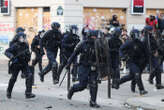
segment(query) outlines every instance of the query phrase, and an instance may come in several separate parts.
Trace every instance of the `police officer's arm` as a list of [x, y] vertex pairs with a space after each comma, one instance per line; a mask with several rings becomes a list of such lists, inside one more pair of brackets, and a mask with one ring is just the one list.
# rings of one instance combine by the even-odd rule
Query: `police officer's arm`
[[35, 51], [36, 49], [36, 43], [37, 41], [36, 36], [35, 36], [32, 41], [31, 47], [32, 51]]
[[66, 35], [65, 35], [62, 41], [62, 47], [67, 48], [71, 48], [72, 46], [72, 44], [67, 43], [69, 39], [68, 37], [70, 36]]
[[47, 31], [43, 36], [41, 39], [40, 43], [39, 41], [40, 45], [41, 51], [44, 52], [44, 48], [46, 45], [46, 43], [48, 39], [50, 32], [51, 31]]
[[48, 37], [53, 37], [51, 35], [51, 31], [50, 30], [46, 32], [43, 36], [41, 40], [40, 45], [42, 48], [45, 47], [46, 43], [48, 39]]
[[79, 55], [82, 51], [83, 46], [84, 42], [80, 42], [82, 43], [79, 43], [75, 49], [75, 50], [71, 56], [68, 60], [67, 65], [67, 67], [69, 67], [76, 57], [77, 55], [78, 57], [78, 53]]
[[13, 53], [16, 49], [16, 45], [12, 45], [12, 46], [5, 50], [5, 56], [6, 56], [10, 59], [14, 58], [14, 54]]
[[125, 59], [127, 56], [129, 50], [131, 46], [132, 42], [129, 41], [127, 42], [120, 47], [119, 52], [121, 58], [125, 60]]

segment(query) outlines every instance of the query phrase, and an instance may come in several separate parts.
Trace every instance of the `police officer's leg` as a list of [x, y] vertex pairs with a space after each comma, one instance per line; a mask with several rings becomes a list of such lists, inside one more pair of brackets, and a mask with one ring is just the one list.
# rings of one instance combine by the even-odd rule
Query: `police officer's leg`
[[52, 65], [52, 74], [53, 80], [53, 84], [58, 84], [59, 83], [59, 79], [57, 73], [58, 68], [58, 64], [55, 60]]
[[132, 71], [135, 75], [135, 80], [140, 92], [140, 95], [144, 95], [148, 93], [149, 92], [145, 91], [142, 80], [141, 74], [141, 70], [137, 65], [133, 64], [133, 71]]
[[79, 83], [73, 85], [69, 91], [67, 97], [67, 98], [71, 100], [72, 97], [75, 92], [83, 91], [86, 87], [87, 89], [88, 81], [88, 77], [90, 69], [89, 67], [86, 67], [82, 65], [80, 65], [79, 68]]
[[77, 68], [78, 64], [77, 63], [77, 59], [75, 59], [73, 63], [73, 67], [71, 71], [72, 75], [72, 81], [74, 82], [78, 80], [77, 75]]
[[53, 64], [52, 60], [54, 56], [53, 56], [52, 52], [48, 51], [47, 50], [47, 55], [49, 62], [47, 66], [45, 67], [41, 73], [39, 73], [41, 82], [44, 82], [44, 75], [45, 75], [49, 72], [51, 71], [52, 67], [52, 62]]
[[159, 89], [164, 89], [164, 86], [160, 83], [162, 83], [161, 78], [162, 69], [159, 67], [156, 69], [156, 88]]
[[119, 81], [120, 79], [120, 65], [119, 56], [118, 56], [115, 61], [115, 73], [116, 73], [115, 77], [116, 81]]
[[130, 71], [128, 75], [124, 76], [120, 79], [119, 84], [122, 84], [129, 81], [133, 80], [135, 76], [133, 70], [133, 63], [130, 63], [128, 64], [129, 68]]
[[134, 78], [131, 82], [131, 90], [134, 94], [135, 93], [136, 83], [135, 79]]
[[36, 84], [35, 83], [35, 76], [34, 72], [35, 72], [34, 66], [29, 66], [30, 70], [32, 74], [32, 85]]
[[[32, 83], [34, 86], [35, 73], [35, 65], [36, 65], [38, 61], [37, 58], [37, 54], [34, 60], [32, 60], [32, 66], [31, 64], [30, 68], [32, 75]], [[36, 53], [35, 52], [35, 54], [36, 54]]]
[[41, 55], [38, 59], [39, 67], [40, 73], [42, 70], [42, 57]]
[[15, 83], [17, 79], [18, 75], [20, 71], [20, 67], [15, 64], [15, 66], [14, 64], [12, 68], [15, 68], [13, 69], [12, 70], [12, 74], [8, 84], [7, 92], [6, 96], [7, 94], [7, 98], [11, 98], [11, 94]]
[[114, 75], [112, 83], [112, 88], [120, 88], [118, 87], [117, 87], [120, 80], [120, 72], [119, 67], [115, 68], [114, 69]]
[[26, 83], [26, 88], [25, 92], [26, 98], [34, 98], [35, 96], [36, 95], [32, 94], [32, 78], [33, 78], [31, 70], [30, 72], [30, 67], [27, 65], [24, 70], [25, 72], [26, 80], [25, 85]]
[[96, 102], [97, 97], [98, 85], [97, 81], [98, 73], [94, 72], [90, 72], [89, 76], [89, 80], [90, 94], [91, 97], [90, 102], [90, 106], [92, 107], [99, 108], [100, 107]]
[[150, 84], [153, 84], [154, 83], [153, 80], [154, 79], [156, 75], [156, 71], [155, 71], [158, 64], [157, 59], [154, 57], [152, 57], [152, 61], [150, 62], [152, 62], [151, 67], [151, 69], [149, 65], [149, 67], [151, 71], [149, 72], [151, 72], [149, 76], [149, 79], [148, 80]]
[[120, 79], [119, 84], [122, 84], [129, 81], [133, 80], [134, 76], [134, 75], [131, 71], [128, 75], [124, 76]]

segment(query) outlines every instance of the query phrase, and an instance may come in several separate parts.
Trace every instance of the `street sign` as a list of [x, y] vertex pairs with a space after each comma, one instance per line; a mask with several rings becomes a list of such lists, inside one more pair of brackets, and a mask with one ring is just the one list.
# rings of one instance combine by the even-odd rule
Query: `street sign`
[[144, 0], [132, 0], [131, 3], [132, 1], [131, 8], [131, 14], [138, 14], [139, 15], [144, 14], [145, 11]]
[[10, 0], [1, 0], [0, 3], [0, 12], [4, 15], [10, 15]]
[[62, 16], [63, 14], [63, 10], [62, 6], [59, 6], [57, 9], [57, 14], [58, 16]]

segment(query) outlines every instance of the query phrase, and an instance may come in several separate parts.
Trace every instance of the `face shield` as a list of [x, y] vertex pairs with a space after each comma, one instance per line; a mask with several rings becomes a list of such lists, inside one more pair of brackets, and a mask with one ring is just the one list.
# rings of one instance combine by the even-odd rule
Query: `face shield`
[[40, 35], [40, 38], [43, 38], [44, 34], [44, 33], [43, 31]]
[[139, 33], [135, 33], [134, 35], [135, 39], [140, 39]]
[[23, 43], [27, 41], [25, 39], [24, 36], [20, 36], [18, 40], [20, 43]]
[[72, 34], [78, 34], [78, 29], [72, 29]]

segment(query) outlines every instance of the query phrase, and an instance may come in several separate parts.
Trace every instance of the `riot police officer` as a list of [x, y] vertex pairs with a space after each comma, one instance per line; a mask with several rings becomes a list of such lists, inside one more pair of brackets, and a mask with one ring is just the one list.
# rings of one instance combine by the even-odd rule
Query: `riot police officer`
[[68, 61], [66, 68], [68, 69], [75, 58], [80, 54], [79, 69], [78, 73], [79, 77], [79, 82], [78, 84], [74, 84], [71, 88], [68, 93], [68, 99], [72, 100], [71, 99], [74, 93], [82, 91], [87, 88], [88, 83], [89, 84], [90, 94], [91, 95], [90, 104], [91, 107], [97, 108], [101, 107], [96, 103], [97, 95], [98, 85], [97, 81], [98, 73], [96, 69], [96, 57], [95, 46], [94, 42], [98, 35], [98, 32], [96, 31], [90, 31], [88, 37], [89, 38], [85, 41], [82, 41], [77, 47], [74, 52], [71, 56], [69, 60]]
[[41, 82], [44, 82], [44, 77], [48, 72], [52, 70], [53, 83], [56, 84], [59, 82], [59, 79], [57, 74], [58, 64], [56, 60], [57, 55], [58, 51], [58, 50], [61, 46], [61, 39], [62, 35], [60, 31], [60, 24], [58, 22], [54, 22], [51, 24], [51, 28], [53, 29], [47, 31], [44, 35], [41, 41], [41, 48], [45, 48], [49, 62], [48, 64], [43, 70], [40, 74], [40, 78]]
[[[63, 39], [62, 41], [62, 45], [61, 52], [62, 61], [59, 67], [58, 72], [58, 76], [60, 79], [60, 75], [64, 67], [67, 63], [67, 61], [74, 51], [74, 49], [79, 42], [80, 42], [80, 38], [77, 34], [78, 30], [78, 27], [75, 25], [71, 25], [70, 28], [69, 34], [66, 34]], [[77, 69], [77, 59], [75, 59], [74, 62], [73, 68], [71, 74], [72, 72], [72, 80], [75, 81], [77, 80], [77, 71], [76, 73]]]
[[[17, 42], [17, 35], [15, 35], [11, 41], [9, 43], [9, 47], [10, 47], [15, 43]], [[15, 30], [16, 34], [20, 33], [24, 33], [25, 29], [21, 27], [16, 28], [16, 32]], [[24, 78], [25, 78], [25, 75], [22, 70], [21, 77]], [[27, 36], [23, 36], [25, 37]], [[27, 38], [25, 38], [25, 39], [26, 39]]]
[[39, 34], [35, 36], [33, 40], [31, 45], [31, 49], [35, 54], [35, 59], [32, 60], [32, 63], [31, 70], [33, 74], [33, 86], [34, 84], [34, 67], [38, 62], [39, 69], [41, 73], [42, 71], [42, 57], [44, 54], [43, 48], [42, 50], [40, 44], [41, 43], [41, 39], [45, 32], [44, 30], [41, 30], [37, 33]]
[[145, 35], [144, 39], [145, 37], [144, 41], [146, 46], [149, 51], [149, 57], [150, 73], [149, 79], [148, 79], [150, 84], [153, 84], [153, 80], [155, 76], [156, 78], [156, 88], [159, 89], [163, 89], [164, 87], [161, 83], [161, 76], [162, 70], [162, 66], [160, 62], [158, 47], [157, 42], [154, 37], [152, 31], [153, 31], [153, 27], [151, 26], [145, 26], [144, 31], [145, 31]]
[[123, 61], [125, 61], [126, 60], [130, 71], [128, 75], [124, 76], [120, 79], [119, 84], [122, 84], [126, 82], [131, 80], [132, 82], [132, 87], [133, 93], [135, 90], [135, 85], [136, 83], [139, 88], [140, 94], [140, 95], [144, 95], [148, 93], [149, 92], [145, 91], [142, 81], [142, 72], [146, 66], [147, 64], [147, 60], [148, 62], [147, 57], [148, 59], [147, 54], [148, 56], [147, 52], [146, 47], [145, 49], [144, 43], [142, 43], [139, 39], [139, 31], [135, 29], [130, 32], [130, 35], [132, 39], [132, 41], [127, 42], [121, 46], [120, 51], [120, 55]]
[[26, 38], [24, 33], [18, 33], [15, 38], [16, 42], [10, 47], [5, 51], [5, 55], [9, 58], [12, 63], [10, 67], [10, 71], [12, 75], [9, 81], [8, 87], [7, 90], [7, 98], [11, 98], [12, 91], [15, 83], [17, 79], [18, 75], [20, 71], [24, 71], [22, 72], [25, 74], [26, 82], [26, 90], [25, 92], [26, 98], [34, 98], [35, 96], [36, 95], [32, 94], [32, 73], [30, 71], [28, 63], [30, 60], [31, 55], [30, 53], [28, 44], [25, 39]]
[[[25, 29], [21, 28], [23, 27], [18, 27], [15, 32], [16, 32], [16, 34], [20, 33], [24, 33]], [[14, 35], [14, 38], [10, 41], [9, 46], [10, 46], [14, 43], [16, 42], [16, 37]]]
[[120, 71], [119, 66], [120, 62], [119, 58], [120, 60], [119, 55], [119, 49], [122, 44], [122, 43], [119, 37], [120, 37], [122, 32], [120, 28], [116, 28], [113, 33], [113, 35], [111, 39], [110, 39], [108, 43], [109, 43], [109, 47], [110, 59], [110, 63], [112, 67], [111, 66], [112, 70], [112, 78], [113, 78], [112, 82], [112, 86], [113, 88], [117, 88], [116, 85], [117, 85], [116, 82], [118, 82], [120, 78]]

